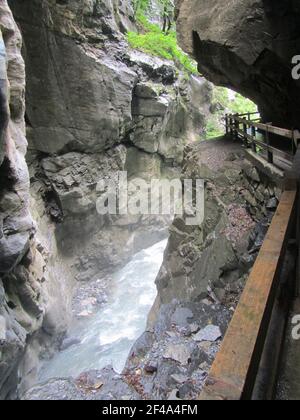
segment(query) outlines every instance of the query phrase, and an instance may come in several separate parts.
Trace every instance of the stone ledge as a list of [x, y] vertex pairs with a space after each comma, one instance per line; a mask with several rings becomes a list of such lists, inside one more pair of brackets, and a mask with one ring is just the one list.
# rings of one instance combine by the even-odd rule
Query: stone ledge
[[246, 159], [250, 160], [250, 162], [254, 164], [254, 165], [260, 173], [262, 173], [275, 183], [278, 187], [282, 187], [283, 186], [284, 176], [284, 172], [273, 165], [269, 163], [262, 157], [255, 153], [251, 150], [246, 150]]

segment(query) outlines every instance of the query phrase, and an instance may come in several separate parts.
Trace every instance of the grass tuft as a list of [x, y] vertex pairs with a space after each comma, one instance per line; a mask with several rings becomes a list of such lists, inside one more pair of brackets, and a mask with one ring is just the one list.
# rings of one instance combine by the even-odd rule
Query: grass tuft
[[172, 31], [168, 34], [163, 33], [162, 29], [158, 25], [150, 23], [145, 15], [140, 11], [138, 11], [136, 17], [138, 23], [141, 29], [139, 32], [127, 32], [127, 40], [130, 46], [133, 48], [154, 56], [173, 61], [176, 66], [181, 67], [187, 72], [191, 74], [197, 74], [198, 72], [196, 63], [190, 59], [188, 55], [183, 52], [178, 45], [177, 41], [176, 32]]

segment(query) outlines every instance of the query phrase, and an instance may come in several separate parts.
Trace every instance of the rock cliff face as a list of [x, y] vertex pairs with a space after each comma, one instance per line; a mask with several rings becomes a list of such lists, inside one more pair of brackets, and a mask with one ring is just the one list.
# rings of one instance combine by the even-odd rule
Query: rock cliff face
[[[24, 39], [24, 49], [27, 73], [27, 101], [26, 116], [30, 130], [28, 134], [30, 147], [40, 152], [48, 154], [63, 154], [70, 151], [89, 153], [102, 152], [127, 140], [132, 142], [145, 151], [151, 153], [159, 151], [162, 156], [172, 159], [182, 159], [182, 139], [188, 129], [195, 128], [201, 130], [201, 113], [190, 115], [185, 98], [183, 81], [180, 82], [174, 67], [168, 63], [129, 49], [120, 30], [133, 26], [133, 13], [129, 3], [115, 1], [113, 7], [110, 2], [98, 1], [69, 1], [66, 5], [52, 1], [31, 1], [29, 6], [22, 1], [11, 0], [10, 3], [15, 16], [21, 27]], [[174, 124], [178, 116], [180, 123]]]
[[[38, 331], [43, 331], [47, 334], [63, 332], [66, 327], [65, 308], [69, 299], [67, 292], [62, 299], [63, 288], [56, 271], [56, 244], [54, 239], [50, 238], [51, 222], [47, 225], [47, 237], [37, 231], [37, 225], [31, 216], [30, 179], [25, 158], [27, 143], [25, 135], [25, 66], [21, 55], [22, 37], [5, 0], [0, 7], [0, 27], [1, 31], [0, 44], [1, 52], [0, 59], [1, 121], [0, 202], [0, 353], [0, 398], [12, 397], [11, 392], [15, 390], [18, 379], [18, 371], [26, 346], [32, 335]], [[33, 359], [30, 369], [36, 364]], [[63, 272], [63, 263], [60, 268]]]
[[[63, 398], [74, 399], [155, 399], [160, 400], [197, 399], [220, 346], [230, 320], [267, 229], [281, 191], [260, 173], [245, 158], [245, 152], [241, 145], [228, 139], [205, 142], [199, 142], [187, 147], [183, 170], [183, 177], [202, 178], [206, 181], [205, 216], [204, 223], [198, 226], [186, 226], [184, 220], [177, 218], [172, 226], [163, 264], [157, 280], [158, 298], [151, 312], [146, 330], [132, 347], [123, 374], [117, 375], [110, 367], [97, 371], [85, 372], [76, 379], [54, 379], [33, 388], [22, 397], [30, 400]], [[102, 388], [96, 386], [103, 382]]]
[[[25, 92], [25, 78], [24, 63], [20, 53], [21, 43], [21, 36], [5, 0], [0, 5], [0, 94], [1, 101], [0, 144], [0, 279], [0, 398], [5, 397], [10, 390], [11, 382], [15, 381], [15, 373], [17, 365], [25, 346], [27, 332], [36, 328], [36, 324], [40, 324], [43, 311], [42, 301], [38, 297], [43, 277], [42, 264], [43, 259], [33, 241], [34, 224], [29, 211], [29, 176], [25, 160], [26, 147], [24, 114], [25, 108], [24, 96]], [[19, 310], [13, 312], [17, 305]]]
[[203, 300], [209, 297], [223, 303], [227, 301], [226, 294], [239, 295], [253, 265], [257, 254], [281, 194], [281, 188], [265, 177], [260, 175], [257, 171], [245, 157], [243, 148], [237, 143], [231, 143], [230, 139], [196, 143], [186, 148], [186, 154], [183, 167], [183, 178], [204, 179], [206, 184], [205, 199], [205, 219], [201, 225], [191, 227], [186, 225], [183, 218], [175, 219], [170, 229], [170, 236], [162, 267], [156, 280], [158, 291], [157, 299], [149, 318], [149, 326], [157, 319], [157, 309], [166, 304], [171, 304], [174, 299], [186, 302]]
[[[14, 398], [17, 386], [21, 396], [35, 380], [40, 355], [49, 356], [66, 331], [71, 311], [71, 298], [78, 281], [83, 283], [100, 278], [142, 248], [151, 245], [165, 235], [169, 221], [151, 217], [103, 217], [96, 213], [97, 184], [100, 179], [112, 177], [112, 172], [127, 170], [130, 177], [160, 178], [176, 172], [182, 164], [184, 177], [205, 179], [207, 187], [205, 204], [207, 216], [203, 225], [189, 228], [178, 218], [173, 224], [163, 266], [157, 280], [158, 297], [149, 319], [149, 329], [137, 343], [128, 361], [126, 374], [119, 378], [118, 396], [128, 392], [128, 384], [134, 398], [153, 396], [166, 399], [174, 386], [181, 397], [194, 396], [200, 391], [191, 385], [196, 382], [200, 386], [218, 347], [220, 335], [203, 349], [194, 336], [212, 319], [224, 334], [230, 315], [229, 308], [242, 288], [248, 270], [251, 266], [280, 192], [246, 163], [240, 150], [230, 151], [229, 145], [206, 149], [198, 144], [184, 148], [203, 132], [211, 101], [211, 85], [204, 78], [188, 77], [173, 64], [133, 50], [128, 46], [124, 33], [135, 26], [131, 3], [123, 0], [7, 0], [1, 0], [0, 12], [0, 399]], [[266, 118], [283, 125], [294, 125], [299, 109], [299, 87], [290, 78], [290, 59], [297, 49], [298, 10], [295, 2], [259, 1], [230, 1], [227, 9], [221, 1], [179, 0], [177, 12], [182, 46], [199, 61], [201, 71], [214, 82], [232, 87], [249, 96], [259, 104]], [[99, 392], [99, 398], [106, 396], [114, 373], [109, 370], [102, 372], [107, 383]], [[149, 369], [160, 370], [154, 379], [149, 380]], [[68, 382], [59, 381], [60, 390], [74, 385]], [[145, 377], [136, 379], [135, 374], [142, 371]], [[81, 387], [89, 379], [81, 377]], [[25, 101], [25, 68], [26, 72], [26, 106]]]
[[[107, 221], [96, 213], [95, 203], [98, 196], [96, 185], [101, 178], [108, 177], [112, 171], [127, 170], [130, 176], [162, 177], [167, 165], [181, 165], [184, 145], [203, 131], [206, 115], [209, 111], [211, 87], [205, 80], [194, 77], [188, 80], [173, 64], [130, 49], [123, 34], [126, 29], [134, 27], [131, 3], [94, 1], [71, 1], [66, 4], [53, 1], [31, 1], [29, 6], [18, 0], [11, 0], [10, 4], [23, 35], [27, 79], [26, 116], [29, 151], [27, 158], [30, 168], [32, 195], [44, 196], [47, 211], [55, 222], [60, 222], [56, 230], [59, 250], [64, 257], [74, 258], [75, 271], [84, 271], [79, 279], [88, 279], [104, 268], [114, 266], [130, 255], [141, 246], [140, 235], [135, 233], [128, 237], [128, 227], [136, 232], [144, 220], [138, 218], [116, 222], [106, 230]], [[77, 242], [78, 232], [81, 236], [81, 242]], [[155, 222], [150, 220], [150, 230]], [[166, 226], [162, 221], [161, 229]]]
[[300, 82], [292, 79], [292, 57], [299, 54], [300, 46], [300, 11], [298, 2], [286, 0], [236, 0], [226, 1], [226, 8], [223, 1], [219, 0], [208, 2], [204, 0], [177, 0], [177, 25], [180, 43], [183, 49], [194, 56], [199, 63], [199, 71], [215, 83], [230, 87], [249, 97], [258, 104], [265, 120], [286, 127], [298, 127], [299, 123], [300, 97]]
[[[184, 145], [203, 131], [205, 119], [210, 107], [211, 87], [204, 79], [193, 77], [188, 80], [172, 63], [154, 58], [130, 49], [125, 40], [124, 31], [134, 28], [133, 14], [130, 2], [123, 1], [83, 0], [77, 1], [31, 0], [27, 2], [19, 0], [4, 0], [0, 7], [0, 278], [0, 398], [13, 398], [17, 383], [21, 393], [35, 380], [40, 352], [49, 355], [53, 346], [63, 335], [68, 325], [72, 292], [77, 280], [84, 281], [92, 279], [104, 270], [115, 267], [138, 250], [153, 243], [166, 234], [166, 220], [136, 218], [110, 219], [100, 217], [94, 208], [98, 196], [96, 185], [100, 178], [109, 177], [112, 171], [128, 170], [130, 176], [163, 176], [182, 162]], [[26, 112], [25, 107], [25, 67], [26, 71]]]

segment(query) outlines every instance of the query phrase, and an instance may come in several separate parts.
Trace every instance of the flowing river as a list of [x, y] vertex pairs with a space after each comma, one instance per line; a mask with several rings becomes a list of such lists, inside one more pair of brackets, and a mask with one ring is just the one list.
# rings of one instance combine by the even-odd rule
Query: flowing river
[[48, 362], [44, 364], [40, 374], [40, 381], [46, 380], [57, 377], [76, 377], [85, 370], [100, 369], [111, 364], [117, 372], [122, 372], [130, 350], [133, 344], [145, 329], [148, 314], [156, 296], [155, 280], [163, 260], [163, 255], [168, 240], [164, 240], [136, 254], [125, 267], [113, 275], [111, 286], [108, 293], [108, 300], [95, 315], [75, 323], [69, 331], [69, 336], [76, 338], [80, 343], [58, 353]]

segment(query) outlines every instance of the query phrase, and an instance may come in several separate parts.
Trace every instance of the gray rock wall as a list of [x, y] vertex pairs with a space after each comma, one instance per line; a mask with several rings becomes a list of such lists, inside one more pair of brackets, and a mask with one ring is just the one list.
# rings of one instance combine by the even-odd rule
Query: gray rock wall
[[[88, 0], [61, 2], [50, 0], [4, 0], [0, 6], [0, 285], [0, 399], [14, 397], [17, 383], [22, 394], [35, 379], [41, 351], [48, 356], [68, 326], [74, 279], [84, 281], [92, 278], [102, 270], [114, 267], [144, 246], [149, 246], [166, 233], [167, 221], [141, 218], [114, 220], [114, 226], [97, 215], [95, 210], [96, 186], [99, 179], [113, 171], [127, 169], [132, 176], [149, 175], [160, 177], [166, 166], [182, 163], [184, 144], [203, 132], [204, 119], [209, 107], [205, 105], [203, 98], [210, 97], [210, 85], [202, 80], [195, 78], [188, 82], [173, 64], [132, 50], [127, 45], [124, 35], [126, 29], [134, 29], [133, 12], [129, 1]], [[25, 112], [25, 67], [21, 52], [21, 46], [26, 66], [26, 117]], [[196, 107], [189, 98], [190, 94], [196, 95]]]
[[160, 272], [156, 280], [158, 295], [149, 317], [149, 326], [153, 326], [162, 305], [169, 304], [175, 299], [185, 302], [197, 302], [204, 299], [212, 299], [224, 304], [228, 293], [238, 296], [243, 287], [254, 262], [281, 194], [281, 189], [274, 184], [272, 180], [260, 174], [245, 157], [244, 150], [240, 145], [225, 138], [191, 145], [186, 151], [183, 168], [182, 179], [201, 179], [205, 180], [204, 221], [200, 226], [186, 226], [184, 218], [176, 218], [171, 226], [169, 240]]
[[[0, 141], [0, 321], [1, 328], [0, 353], [0, 398], [5, 398], [16, 384], [16, 369], [25, 345], [27, 333], [35, 329], [43, 311], [41, 302], [38, 297], [42, 275], [38, 263], [33, 270], [32, 263], [39, 259], [40, 255], [33, 245], [32, 236], [34, 229], [34, 224], [29, 211], [29, 176], [25, 159], [26, 146], [24, 117], [25, 107], [24, 99], [25, 85], [24, 63], [20, 53], [21, 43], [21, 36], [8, 7], [7, 2], [3, 1], [0, 6], [0, 96], [1, 102]], [[14, 311], [17, 305], [19, 310]]]
[[[193, 76], [190, 80], [171, 63], [130, 49], [123, 34], [124, 30], [133, 26], [131, 4], [126, 2], [92, 1], [69, 2], [65, 5], [50, 1], [31, 1], [30, 5], [18, 0], [10, 0], [10, 4], [23, 34], [27, 77], [26, 116], [29, 151], [27, 158], [31, 171], [31, 184], [42, 182], [41, 193], [45, 199], [47, 211], [55, 222], [60, 222], [55, 231], [59, 249], [63, 256], [85, 257], [94, 261], [89, 264], [88, 275], [95, 275], [99, 267], [96, 261], [103, 261], [102, 268], [105, 263], [123, 259], [119, 253], [112, 252], [112, 248], [127, 249], [124, 243], [126, 237], [125, 230], [132, 230], [132, 221], [122, 221], [123, 234], [118, 225], [112, 246], [99, 248], [91, 245], [101, 242], [107, 243], [102, 232], [105, 221], [96, 214], [96, 185], [100, 178], [108, 175], [109, 171], [128, 170], [130, 176], [152, 175], [159, 178], [167, 165], [181, 165], [184, 146], [203, 132], [211, 93], [210, 84]], [[143, 222], [139, 219], [133, 223], [136, 227]], [[77, 240], [79, 233], [82, 239], [79, 244]], [[109, 257], [109, 252], [116, 257]]]
[[[9, 0], [15, 16], [21, 27], [25, 45], [24, 50], [27, 72], [27, 102], [26, 115], [29, 128], [28, 135], [30, 149], [49, 154], [62, 154], [72, 151], [88, 153], [102, 152], [128, 139], [142, 149], [154, 153], [158, 152], [167, 159], [178, 161], [182, 160], [183, 144], [190, 140], [190, 131], [203, 131], [205, 111], [190, 103], [187, 94], [188, 85], [173, 64], [141, 53], [130, 50], [121, 31], [133, 25], [130, 3], [122, 3], [117, 7], [106, 1], [90, 1], [70, 2], [66, 5], [60, 5], [53, 1], [39, 1], [31, 0], [29, 5], [20, 0]], [[206, 95], [209, 85], [201, 82], [201, 94]], [[143, 97], [146, 88], [142, 87], [146, 83], [150, 97]]]
[[216, 0], [208, 2], [204, 0], [177, 0], [177, 25], [180, 43], [183, 49], [194, 56], [199, 63], [199, 71], [216, 84], [230, 87], [249, 97], [258, 104], [266, 120], [285, 127], [295, 127], [299, 126], [300, 94], [300, 82], [292, 79], [292, 57], [299, 54], [300, 46], [300, 10], [298, 1], [280, 0], [232, 0], [228, 1]]
[[[21, 52], [22, 41], [20, 33], [6, 1], [2, 1], [0, 7], [0, 95], [1, 99], [0, 144], [1, 155], [0, 164], [0, 330], [0, 399], [14, 397], [16, 386], [19, 381], [20, 363], [23, 358], [27, 342], [40, 331], [45, 331], [47, 336], [64, 332], [67, 324], [66, 313], [70, 292], [62, 294], [63, 285], [56, 271], [57, 257], [55, 237], [51, 233], [51, 223], [48, 219], [47, 233], [43, 235], [37, 229], [37, 225], [32, 216], [32, 199], [30, 195], [30, 178], [26, 161], [27, 141], [25, 135], [25, 67]], [[63, 278], [68, 278], [68, 272], [61, 263], [61, 271], [65, 273]], [[32, 361], [30, 369], [36, 368], [36, 360]]]

